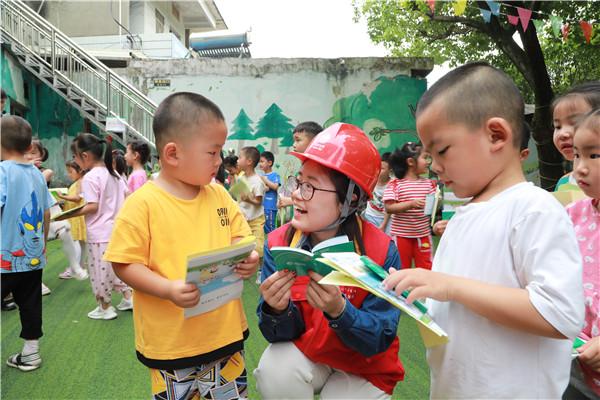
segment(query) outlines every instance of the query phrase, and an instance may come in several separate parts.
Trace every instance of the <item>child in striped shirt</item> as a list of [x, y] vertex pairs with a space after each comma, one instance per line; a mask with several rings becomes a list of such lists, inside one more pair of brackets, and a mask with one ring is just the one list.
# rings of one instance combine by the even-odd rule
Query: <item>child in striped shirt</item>
[[419, 177], [428, 170], [429, 162], [420, 144], [408, 142], [401, 148], [396, 150], [390, 157], [390, 165], [396, 177], [387, 184], [383, 197], [386, 212], [391, 214], [391, 229], [390, 234], [396, 242], [400, 255], [403, 268], [411, 268], [413, 260], [415, 267], [431, 269], [432, 263], [432, 248], [431, 235], [429, 223], [430, 217], [424, 214], [425, 199], [427, 195], [435, 193], [436, 183], [432, 180]]

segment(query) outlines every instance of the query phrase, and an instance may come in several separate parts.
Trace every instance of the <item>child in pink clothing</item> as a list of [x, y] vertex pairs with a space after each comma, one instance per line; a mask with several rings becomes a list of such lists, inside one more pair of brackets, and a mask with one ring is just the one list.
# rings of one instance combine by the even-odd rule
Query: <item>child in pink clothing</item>
[[144, 166], [148, 161], [150, 156], [150, 150], [148, 144], [141, 141], [133, 141], [128, 143], [125, 155], [125, 160], [128, 166], [132, 168], [132, 172], [129, 176], [127, 183], [129, 192], [130, 194], [147, 182], [147, 175]]
[[579, 348], [578, 365], [581, 370], [586, 386], [582, 385], [577, 376], [578, 370], [576, 364], [573, 369], [571, 383], [567, 391], [578, 390], [577, 394], [592, 398], [600, 395], [600, 211], [599, 207], [600, 199], [600, 109], [587, 114], [584, 118], [576, 127], [574, 139], [574, 164], [573, 173], [578, 185], [589, 198], [573, 203], [566, 209], [573, 222], [583, 262], [583, 279], [585, 306], [585, 326], [578, 337], [588, 342]]
[[89, 319], [110, 320], [116, 318], [117, 314], [111, 303], [111, 295], [113, 290], [123, 293], [123, 298], [117, 309], [123, 311], [132, 309], [132, 290], [119, 279], [115, 275], [110, 262], [103, 261], [103, 256], [109, 242], [116, 216], [124, 202], [127, 189], [125, 183], [113, 169], [112, 164], [112, 151], [110, 142], [88, 133], [81, 133], [74, 141], [72, 146], [75, 162], [83, 169], [88, 171], [82, 180], [81, 189], [86, 205], [72, 216], [85, 215], [87, 235], [88, 267], [93, 290], [98, 306], [88, 314]]

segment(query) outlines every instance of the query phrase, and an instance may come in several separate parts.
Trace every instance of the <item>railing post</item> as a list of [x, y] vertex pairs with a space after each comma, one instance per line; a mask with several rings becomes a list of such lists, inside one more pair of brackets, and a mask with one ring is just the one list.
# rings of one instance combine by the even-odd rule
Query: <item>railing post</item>
[[110, 107], [111, 103], [110, 94], [110, 70], [107, 70], [106, 73], [106, 109], [106, 116], [109, 117], [110, 115]]
[[56, 57], [55, 50], [55, 45], [56, 45], [55, 41], [56, 37], [56, 33], [54, 29], [52, 29], [51, 32], [51, 69], [53, 74], [54, 74], [55, 64], [55, 55]]

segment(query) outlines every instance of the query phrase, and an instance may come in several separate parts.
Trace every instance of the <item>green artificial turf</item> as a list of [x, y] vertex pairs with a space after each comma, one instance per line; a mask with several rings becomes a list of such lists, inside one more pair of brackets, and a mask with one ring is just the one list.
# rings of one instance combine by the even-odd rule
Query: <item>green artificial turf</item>
[[[48, 265], [44, 272], [44, 283], [52, 289], [51, 295], [43, 297], [43, 327], [44, 335], [40, 342], [43, 365], [37, 370], [25, 373], [6, 366], [5, 361], [8, 356], [21, 350], [23, 342], [19, 337], [20, 329], [18, 311], [1, 312], [1, 396], [2, 400], [17, 399], [147, 399], [151, 397], [148, 370], [135, 358], [132, 312], [118, 312], [120, 317], [111, 321], [98, 321], [87, 318], [87, 313], [96, 307], [89, 281], [61, 280], [57, 276], [67, 266], [59, 240], [48, 244]], [[424, 349], [414, 321], [403, 315], [399, 329], [402, 361], [406, 372], [405, 380], [397, 385], [393, 399], [420, 399], [429, 397], [429, 372], [424, 356]], [[246, 284], [243, 297], [251, 333], [246, 343], [246, 362], [250, 387], [250, 399], [258, 399], [252, 372], [256, 366], [267, 343], [258, 329], [255, 309], [258, 298], [257, 284], [249, 280]], [[120, 297], [116, 294], [112, 304], [118, 304]]]

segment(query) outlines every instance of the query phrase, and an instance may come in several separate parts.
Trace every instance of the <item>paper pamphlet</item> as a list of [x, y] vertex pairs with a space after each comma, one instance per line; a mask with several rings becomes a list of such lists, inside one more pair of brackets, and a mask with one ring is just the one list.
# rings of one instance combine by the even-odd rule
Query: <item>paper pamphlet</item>
[[234, 183], [230, 186], [229, 191], [230, 195], [236, 199], [236, 200], [240, 200], [240, 199], [243, 194], [247, 194], [251, 193], [251, 189], [247, 181], [244, 177], [238, 177]]
[[435, 192], [426, 196], [426, 200], [424, 208], [424, 215], [431, 215], [431, 226], [433, 226], [438, 208], [441, 196], [441, 192], [438, 186], [436, 184], [436, 188]]
[[583, 191], [576, 185], [572, 184], [562, 184], [557, 191], [551, 193], [564, 207], [576, 201], [583, 199], [587, 197]]
[[75, 213], [85, 207], [87, 203], [84, 203], [80, 205], [68, 210], [64, 211], [51, 215], [51, 220], [55, 220], [60, 217], [63, 219], [73, 218]]
[[68, 189], [66, 188], [52, 188], [48, 189], [51, 194], [55, 199], [57, 202], [61, 202], [64, 201], [64, 200], [58, 197], [58, 194], [64, 195], [68, 194]]
[[240, 298], [243, 288], [243, 279], [234, 272], [234, 266], [249, 256], [256, 246], [256, 240], [254, 236], [249, 236], [232, 245], [191, 255], [187, 259], [187, 271], [186, 282], [196, 284], [200, 291], [201, 297], [199, 303], [195, 306], [184, 310], [185, 318], [191, 317], [211, 311], [233, 300]]
[[333, 271], [330, 267], [316, 260], [323, 252], [354, 252], [354, 244], [350, 242], [347, 236], [343, 235], [326, 240], [313, 247], [312, 252], [298, 248], [275, 246], [270, 249], [277, 270], [288, 270], [296, 272], [297, 276], [301, 276], [308, 275], [308, 271], [312, 270], [323, 276]]
[[[423, 305], [414, 303], [408, 303], [405, 298], [385, 289], [382, 284], [383, 279], [382, 276], [372, 272], [363, 260], [364, 258], [355, 253], [323, 253], [321, 261], [332, 267], [335, 271], [329, 274], [319, 281], [320, 284], [328, 284], [340, 286], [357, 286], [387, 301], [417, 321], [421, 336], [426, 347], [433, 347], [448, 342], [448, 335], [431, 317], [425, 310]], [[380, 269], [387, 274], [383, 268]]]

